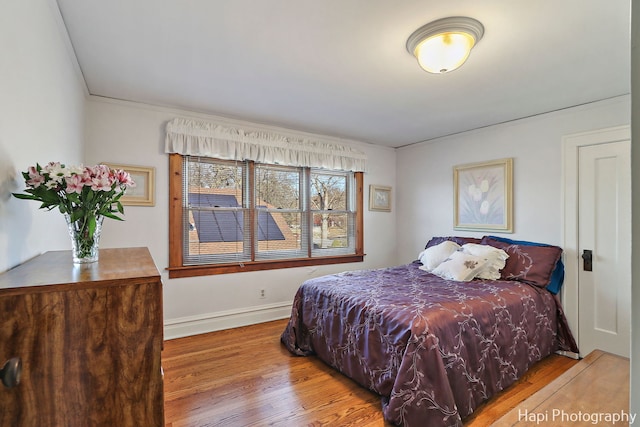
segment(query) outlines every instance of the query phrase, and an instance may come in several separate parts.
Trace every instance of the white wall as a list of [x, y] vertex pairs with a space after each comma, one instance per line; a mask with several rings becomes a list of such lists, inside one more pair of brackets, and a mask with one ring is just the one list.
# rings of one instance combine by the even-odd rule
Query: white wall
[[514, 233], [504, 235], [508, 237], [562, 245], [562, 178], [561, 139], [563, 135], [621, 125], [628, 125], [630, 121], [630, 96], [623, 96], [608, 100], [549, 113], [433, 140], [399, 149], [397, 155], [397, 205], [398, 262], [407, 262], [415, 259], [430, 237], [440, 235], [480, 236], [492, 233], [459, 231], [453, 229], [453, 166], [463, 164], [509, 157], [514, 158], [513, 186], [514, 190]]
[[640, 118], [640, 5], [636, 2], [632, 3], [631, 60], [632, 111], [631, 125], [632, 139], [632, 264], [632, 307], [637, 309], [632, 309], [631, 342], [631, 353], [630, 357], [631, 373], [630, 396], [630, 414], [640, 414], [640, 309], [640, 251]]
[[[232, 123], [242, 126], [242, 122], [185, 111], [91, 97], [87, 109], [86, 164], [101, 162], [156, 167], [156, 203], [154, 207], [125, 206], [125, 222], [105, 221], [100, 247], [148, 246], [163, 277], [164, 295], [165, 339], [173, 337], [231, 327], [289, 316], [291, 303], [296, 290], [303, 281], [312, 277], [346, 270], [389, 266], [395, 264], [396, 239], [395, 234], [395, 206], [390, 213], [365, 211], [365, 262], [359, 263], [253, 272], [169, 280], [165, 270], [168, 264], [168, 157], [164, 152], [164, 129], [167, 122], [175, 117], [192, 117]], [[370, 184], [395, 186], [395, 153], [392, 149], [344, 140], [368, 154], [368, 168], [364, 182], [366, 190]], [[265, 289], [267, 298], [259, 299], [259, 289]], [[279, 128], [263, 126], [274, 131]]]
[[0, 258], [0, 273], [44, 251], [71, 248], [62, 214], [37, 210], [37, 202], [19, 200], [9, 196], [8, 191], [19, 191], [25, 188], [22, 181], [17, 182], [18, 172], [37, 162], [61, 161], [69, 164], [82, 163], [83, 154], [85, 86], [79, 74], [55, 1], [51, 0], [4, 0], [0, 17], [0, 169]]

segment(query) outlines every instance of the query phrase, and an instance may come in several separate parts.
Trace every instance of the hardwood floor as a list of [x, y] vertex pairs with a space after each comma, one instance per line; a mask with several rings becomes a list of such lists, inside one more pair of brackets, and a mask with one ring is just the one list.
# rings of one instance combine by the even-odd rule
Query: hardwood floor
[[[245, 426], [378, 426], [392, 426], [383, 420], [379, 396], [360, 386], [314, 357], [297, 357], [290, 354], [280, 343], [279, 338], [286, 325], [286, 319], [256, 325], [167, 341], [164, 346], [163, 357], [165, 405], [165, 427]], [[465, 422], [465, 426], [477, 427], [490, 425], [522, 401], [578, 362], [569, 358], [553, 355], [538, 363], [517, 383], [481, 407]]]
[[[586, 356], [577, 364], [540, 391], [517, 406], [498, 421], [499, 425], [522, 427], [534, 425], [538, 427], [554, 427], [561, 424], [576, 426], [611, 425], [626, 427], [633, 423], [629, 411], [629, 389], [630, 377], [629, 372], [630, 362], [627, 358], [598, 350], [594, 350]], [[615, 414], [620, 417], [617, 421], [602, 419], [594, 419], [594, 414]], [[578, 420], [570, 420], [581, 411], [589, 416]], [[527, 418], [526, 412], [535, 416]]]

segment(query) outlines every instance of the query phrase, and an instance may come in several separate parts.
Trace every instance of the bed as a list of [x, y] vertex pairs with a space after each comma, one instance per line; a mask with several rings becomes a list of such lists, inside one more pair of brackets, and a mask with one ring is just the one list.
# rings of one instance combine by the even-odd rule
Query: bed
[[291, 353], [302, 356], [313, 355], [381, 396], [384, 418], [391, 423], [408, 427], [429, 426], [458, 426], [482, 403], [517, 380], [536, 362], [558, 350], [578, 352], [557, 296], [549, 290], [559, 267], [561, 250], [554, 246], [526, 242], [502, 241], [487, 236], [482, 239], [451, 237], [431, 239], [426, 248], [440, 246], [442, 242], [459, 240], [463, 245], [472, 240], [477, 244], [499, 246], [509, 255], [497, 279], [476, 278], [466, 281], [446, 279], [425, 268], [425, 260], [388, 268], [347, 272], [311, 279], [301, 285], [294, 298], [292, 313], [281, 340]]

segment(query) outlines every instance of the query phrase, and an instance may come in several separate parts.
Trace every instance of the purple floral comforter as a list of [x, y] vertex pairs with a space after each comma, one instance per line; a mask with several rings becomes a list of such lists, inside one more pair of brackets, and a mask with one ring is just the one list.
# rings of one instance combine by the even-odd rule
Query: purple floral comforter
[[557, 350], [578, 351], [557, 298], [547, 291], [521, 282], [477, 280], [466, 282], [447, 281], [419, 269], [418, 262], [385, 269], [348, 272], [311, 279], [302, 284], [295, 297], [291, 317], [281, 339], [285, 346], [296, 355], [315, 355], [364, 386], [381, 395], [384, 418], [395, 424], [407, 426], [462, 426], [462, 420], [473, 412], [478, 405], [516, 381], [536, 362]]

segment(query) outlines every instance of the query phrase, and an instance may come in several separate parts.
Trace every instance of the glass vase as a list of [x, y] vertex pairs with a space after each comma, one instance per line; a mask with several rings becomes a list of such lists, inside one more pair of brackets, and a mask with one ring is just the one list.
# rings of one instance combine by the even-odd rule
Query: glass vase
[[83, 217], [72, 223], [70, 215], [64, 213], [72, 243], [72, 250], [73, 262], [79, 264], [86, 263], [90, 263], [98, 261], [99, 255], [99, 243], [104, 216], [99, 215], [94, 215], [95, 222], [92, 227], [92, 217]]

